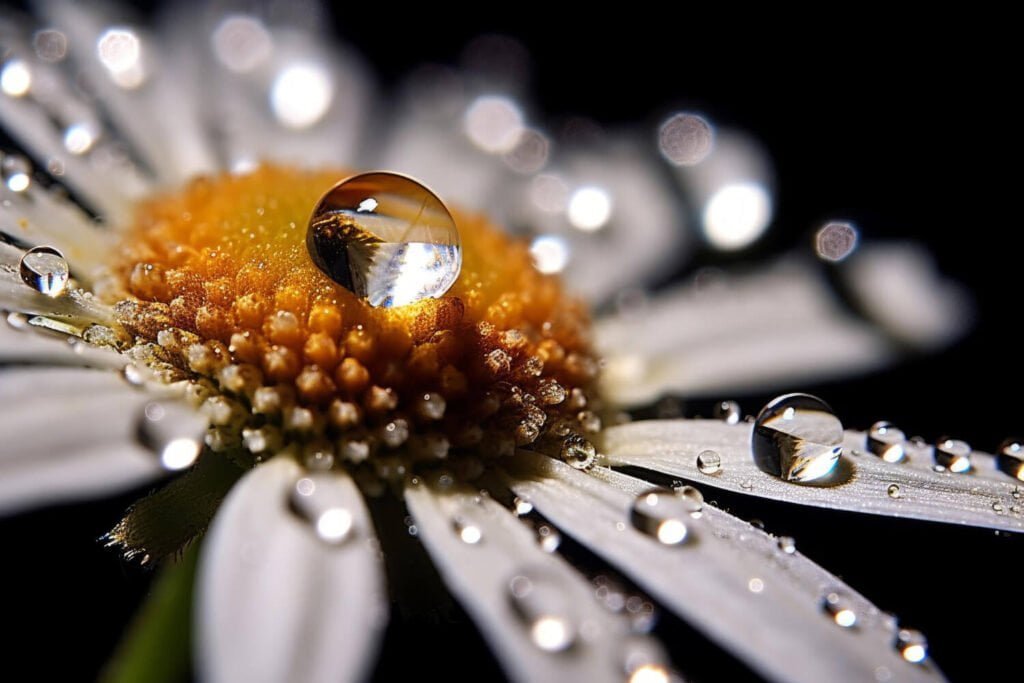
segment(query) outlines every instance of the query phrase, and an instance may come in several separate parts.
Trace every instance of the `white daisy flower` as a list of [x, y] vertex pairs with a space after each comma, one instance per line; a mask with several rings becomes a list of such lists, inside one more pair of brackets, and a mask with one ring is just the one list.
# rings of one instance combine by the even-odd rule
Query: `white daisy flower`
[[[367, 67], [286, 12], [176, 12], [158, 30], [72, 2], [44, 2], [40, 28], [14, 16], [0, 19], [0, 119], [13, 148], [2, 157], [0, 224], [0, 432], [0, 513], [153, 487], [105, 537], [123, 556], [164, 567], [158, 584], [108, 674], [123, 681], [181, 672], [183, 596], [195, 595], [191, 648], [196, 676], [209, 681], [358, 681], [374, 674], [390, 611], [406, 609], [411, 570], [428, 558], [510, 679], [669, 681], [684, 676], [691, 651], [653, 628], [655, 606], [737, 661], [739, 670], [777, 681], [941, 680], [924, 638], [799, 552], [792, 538], [775, 537], [704, 499], [712, 493], [1020, 533], [1023, 447], [1011, 442], [989, 455], [951, 438], [927, 444], [882, 421], [863, 431], [847, 429], [823, 400], [800, 393], [782, 394], [747, 419], [738, 405], [723, 400], [710, 418], [657, 417], [648, 407], [664, 397], [705, 398], [743, 389], [780, 387], [882, 367], [906, 352], [938, 348], [962, 334], [970, 310], [962, 291], [938, 276], [921, 250], [862, 244], [852, 223], [828, 222], [815, 235], [815, 252], [711, 282], [706, 276], [643, 296], [644, 287], [666, 278], [692, 248], [692, 231], [717, 250], [741, 249], [759, 238], [771, 221], [774, 196], [769, 162], [755, 142], [687, 111], [666, 116], [651, 142], [609, 132], [585, 144], [558, 144], [512, 86], [454, 71], [425, 71], [393, 106], [381, 107]], [[830, 266], [861, 314], [835, 301], [821, 262]], [[683, 190], [700, 230], [685, 229]]]

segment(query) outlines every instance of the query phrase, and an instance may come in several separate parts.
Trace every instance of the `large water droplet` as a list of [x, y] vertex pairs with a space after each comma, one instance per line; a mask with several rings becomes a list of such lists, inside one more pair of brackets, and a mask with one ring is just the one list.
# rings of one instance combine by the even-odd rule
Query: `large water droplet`
[[568, 649], [576, 639], [577, 633], [576, 619], [564, 588], [556, 578], [540, 571], [530, 571], [517, 574], [509, 581], [509, 594], [513, 609], [528, 626], [531, 641], [539, 648], [548, 652], [559, 652]]
[[29, 250], [22, 256], [19, 269], [22, 280], [36, 291], [51, 297], [57, 297], [65, 290], [69, 277], [69, 266], [63, 256], [57, 249], [47, 246], [38, 246]]
[[353, 176], [337, 184], [323, 196], [313, 213], [307, 233], [307, 248], [315, 264], [334, 281], [377, 307], [390, 307], [411, 304], [426, 298], [440, 298], [452, 287], [461, 269], [462, 253], [457, 229], [451, 214], [436, 195], [417, 181], [394, 173], [373, 172]]
[[904, 432], [885, 421], [879, 421], [872, 426], [868, 435], [868, 447], [871, 452], [886, 462], [895, 463], [902, 462], [906, 456], [904, 445], [906, 438]]
[[856, 625], [857, 619], [857, 615], [849, 598], [844, 594], [840, 592], [831, 592], [826, 594], [822, 601], [822, 607], [833, 619], [838, 626], [845, 628], [851, 628]]
[[999, 470], [1012, 477], [1019, 480], [1024, 481], [1024, 445], [1018, 440], [1014, 439], [1010, 439], [1002, 443], [996, 455], [996, 463]]
[[906, 661], [913, 663], [921, 663], [927, 658], [928, 650], [927, 640], [921, 632], [913, 629], [900, 629], [897, 633], [895, 641], [895, 646], [897, 650]]
[[293, 512], [311, 525], [318, 538], [326, 543], [334, 545], [343, 543], [350, 537], [353, 527], [353, 515], [343, 504], [346, 494], [338, 477], [327, 473], [311, 473], [296, 481], [290, 492], [288, 501]]
[[689, 532], [686, 522], [692, 511], [692, 504], [669, 491], [656, 489], [639, 495], [634, 501], [631, 510], [631, 521], [636, 528], [654, 538], [664, 545], [679, 545], [687, 539]]
[[961, 440], [944, 438], [938, 441], [934, 449], [934, 459], [936, 464], [954, 473], [965, 473], [971, 469], [970, 457], [972, 450], [969, 444]]
[[752, 449], [755, 462], [761, 470], [789, 481], [800, 483], [816, 481], [832, 473], [842, 453], [843, 427], [826, 403], [816, 397], [804, 394], [789, 394], [778, 397], [766, 405], [757, 417], [752, 434]]
[[700, 472], [704, 474], [711, 475], [718, 474], [721, 470], [721, 457], [718, 452], [711, 450], [705, 450], [697, 455], [697, 466]]
[[202, 415], [186, 404], [168, 400], [148, 402], [142, 409], [138, 419], [136, 434], [139, 443], [157, 457], [164, 468], [174, 471], [185, 469], [193, 464], [201, 452], [204, 444], [204, 436], [208, 428], [208, 422]]

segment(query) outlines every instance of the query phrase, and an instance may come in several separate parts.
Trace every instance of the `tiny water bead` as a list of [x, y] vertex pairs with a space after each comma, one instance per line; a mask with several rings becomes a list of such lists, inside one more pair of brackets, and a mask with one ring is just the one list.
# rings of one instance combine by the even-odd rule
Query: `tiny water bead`
[[514, 611], [527, 625], [531, 641], [540, 649], [547, 652], [561, 652], [573, 645], [577, 636], [577, 619], [560, 580], [542, 571], [533, 569], [515, 574], [508, 583], [510, 601]]
[[934, 448], [934, 456], [935, 464], [953, 473], [967, 473], [971, 468], [970, 458], [972, 451], [970, 445], [960, 439], [942, 438], [936, 444]]
[[22, 256], [19, 267], [20, 275], [24, 282], [38, 292], [51, 297], [57, 297], [63, 293], [69, 280], [69, 266], [61, 252], [50, 246], [38, 246], [30, 249]]
[[897, 650], [906, 661], [913, 663], [920, 663], [924, 662], [928, 655], [928, 645], [927, 640], [921, 632], [913, 629], [901, 629], [897, 632], [894, 644]]
[[290, 491], [288, 501], [291, 510], [301, 519], [310, 524], [317, 538], [330, 545], [340, 545], [350, 537], [353, 529], [353, 514], [340, 502], [344, 499], [345, 493], [334, 475], [323, 473], [311, 473], [306, 476], [298, 479]]
[[717, 419], [721, 420], [729, 424], [738, 424], [742, 417], [742, 411], [739, 405], [736, 401], [726, 400], [728, 401], [722, 401], [716, 404], [713, 411], [713, 416]]
[[788, 481], [799, 483], [813, 482], [825, 478], [833, 472], [842, 452], [843, 426], [825, 402], [816, 397], [805, 394], [788, 394], [776, 398], [767, 404], [757, 416], [752, 434], [752, 449], [755, 462], [761, 470]]
[[721, 462], [721, 457], [719, 453], [713, 450], [704, 450], [697, 455], [697, 467], [700, 472], [707, 475], [714, 475], [719, 473], [722, 468]]
[[694, 513], [693, 503], [666, 490], [655, 489], [637, 496], [633, 503], [629, 515], [634, 527], [665, 545], [679, 545], [688, 539], [689, 531], [686, 520]]
[[887, 490], [887, 496], [894, 499], [898, 499], [902, 497], [902, 492], [900, 486], [897, 484], [893, 483], [888, 485]]
[[1010, 439], [1003, 442], [1000, 446], [996, 454], [996, 464], [998, 469], [1012, 478], [1019, 480], [1024, 481], [1024, 445], [1020, 440]]
[[848, 596], [840, 592], [830, 592], [823, 597], [822, 604], [823, 610], [829, 614], [837, 625], [843, 628], [851, 628], [856, 625], [857, 619], [856, 613]]
[[136, 437], [138, 442], [158, 459], [165, 469], [173, 471], [182, 470], [191, 466], [199, 456], [204, 446], [204, 437], [208, 428], [208, 421], [186, 404], [176, 401], [164, 400], [147, 402], [141, 409], [136, 425]]
[[868, 448], [872, 453], [886, 462], [895, 463], [902, 462], [906, 457], [904, 445], [906, 438], [904, 432], [886, 421], [880, 421], [871, 426], [868, 436]]
[[462, 253], [458, 231], [452, 215], [436, 195], [417, 181], [394, 173], [372, 172], [353, 176], [337, 184], [324, 195], [313, 211], [307, 234], [307, 248], [314, 263], [331, 279], [377, 308], [408, 305], [427, 298], [440, 298], [451, 288], [460, 273]]

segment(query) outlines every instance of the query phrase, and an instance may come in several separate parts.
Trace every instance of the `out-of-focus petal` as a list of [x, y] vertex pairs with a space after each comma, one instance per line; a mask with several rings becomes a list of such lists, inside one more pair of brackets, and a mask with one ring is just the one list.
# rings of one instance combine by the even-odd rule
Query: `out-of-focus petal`
[[[699, 519], [678, 519], [691, 530], [684, 543], [665, 543], [636, 524], [634, 504], [650, 487], [627, 476], [596, 470], [593, 477], [549, 458], [520, 454], [521, 469], [510, 483], [518, 495], [530, 501], [545, 517], [616, 567], [674, 611], [767, 678], [782, 681], [872, 681], [879, 668], [885, 668], [898, 680], [918, 681], [941, 680], [941, 674], [933, 665], [921, 666], [904, 662], [892, 646], [894, 622], [839, 580], [799, 554], [779, 549], [774, 539], [733, 516], [709, 506], [703, 506]], [[856, 619], [857, 629], [844, 628], [821, 607], [827, 593], [843, 595]]]
[[[935, 472], [934, 447], [910, 441], [901, 441], [906, 456], [902, 462], [888, 462], [870, 453], [864, 432], [846, 430], [836, 485], [802, 485], [786, 481], [759, 470], [751, 454], [751, 423], [730, 424], [714, 420], [651, 420], [611, 427], [603, 433], [603, 450], [609, 464], [637, 466], [717, 488], [780, 501], [850, 511], [973, 526], [1024, 533], [1020, 482], [997, 470], [994, 456], [975, 451], [970, 457], [971, 471], [958, 474], [944, 470]], [[713, 474], [703, 474], [697, 464], [698, 455], [707, 450], [712, 450], [721, 458], [721, 469]]]
[[112, 349], [88, 345], [73, 338], [61, 338], [35, 332], [26, 321], [16, 323], [27, 329], [16, 329], [14, 325], [0, 321], [0, 365], [13, 364], [64, 365], [120, 370], [127, 365], [127, 358]]
[[[349, 477], [334, 473], [309, 485], [298, 465], [282, 455], [253, 469], [234, 487], [217, 515], [203, 546], [199, 567], [196, 647], [200, 677], [213, 683], [225, 681], [312, 681], [333, 682], [362, 679], [372, 665], [387, 612], [379, 548], [361, 496]], [[310, 493], [315, 486], [329, 516], [311, 523], [290, 508], [297, 486]]]

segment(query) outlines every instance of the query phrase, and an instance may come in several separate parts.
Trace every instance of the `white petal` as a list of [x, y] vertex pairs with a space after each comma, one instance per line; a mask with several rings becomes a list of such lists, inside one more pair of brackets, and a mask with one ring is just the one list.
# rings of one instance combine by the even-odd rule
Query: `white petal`
[[135, 443], [136, 420], [148, 397], [135, 391], [119, 376], [110, 372], [69, 368], [55, 369], [32, 368], [0, 370], [0, 405], [4, 406], [0, 421], [0, 514], [60, 501], [85, 499], [133, 487], [154, 479], [163, 473], [157, 458]]
[[892, 358], [896, 349], [881, 334], [842, 310], [829, 292], [825, 281], [810, 264], [792, 260], [779, 263], [767, 270], [728, 279], [719, 286], [682, 286], [656, 296], [648, 306], [599, 321], [596, 327], [597, 344], [608, 360], [603, 387], [607, 395], [624, 405], [647, 403], [670, 391], [691, 396], [752, 389], [875, 367]]
[[56, 365], [67, 365], [117, 370], [122, 369], [127, 363], [127, 358], [111, 349], [91, 346], [74, 338], [60, 338], [35, 331], [34, 329], [18, 329], [0, 320], [0, 364], [22, 364], [26, 363]]
[[[846, 430], [840, 469], [842, 483], [834, 486], [815, 486], [790, 483], [759, 470], [752, 457], [750, 443], [752, 426], [748, 423], [732, 425], [713, 420], [651, 420], [611, 427], [603, 432], [603, 450], [609, 464], [637, 466], [738, 493], [811, 506], [1012, 531], [1024, 532], [1024, 515], [1021, 507], [1019, 482], [996, 470], [993, 456], [976, 451], [972, 456], [973, 469], [968, 473], [935, 472], [931, 447], [905, 442], [907, 458], [903, 463], [889, 463], [869, 453], [864, 432]], [[696, 464], [698, 454], [709, 449], [719, 453], [722, 470], [716, 474], [702, 474]]]
[[[475, 621], [510, 677], [519, 681], [620, 681], [623, 674], [623, 641], [629, 633], [627, 621], [605, 610], [593, 597], [593, 588], [561, 559], [542, 550], [532, 532], [508, 511], [490, 498], [463, 491], [438, 492], [423, 484], [408, 487], [405, 499], [425, 545], [445, 581]], [[540, 606], [542, 615], [516, 609], [512, 588], [517, 576], [554, 589], [552, 601]], [[566, 632], [576, 632], [570, 643], [543, 633], [544, 619], [569, 630], [555, 633], [564, 637]]]
[[378, 547], [362, 498], [352, 481], [340, 473], [332, 480], [331, 493], [340, 509], [348, 511], [352, 526], [347, 539], [335, 546], [320, 540], [311, 526], [289, 510], [289, 496], [303, 472], [298, 465], [282, 456], [256, 467], [239, 482], [222, 505], [205, 540], [199, 566], [196, 651], [201, 679], [213, 682], [340, 681], [360, 680], [369, 672], [385, 620], [386, 601]]
[[[700, 519], [687, 519], [693, 535], [682, 545], [665, 545], [632, 524], [630, 515], [635, 496], [649, 487], [640, 482], [598, 469], [591, 476], [550, 458], [522, 453], [515, 460], [524, 468], [510, 483], [516, 493], [530, 501], [545, 517], [615, 566], [674, 611], [767, 678], [780, 681], [872, 681], [877, 667], [886, 666], [898, 680], [922, 681], [942, 679], [934, 666], [915, 666], [902, 661], [892, 646], [892, 624], [875, 607], [804, 557], [779, 551], [770, 536], [727, 514], [705, 504]], [[833, 591], [845, 592], [857, 617], [857, 629], [839, 627], [821, 608], [823, 595]]]

